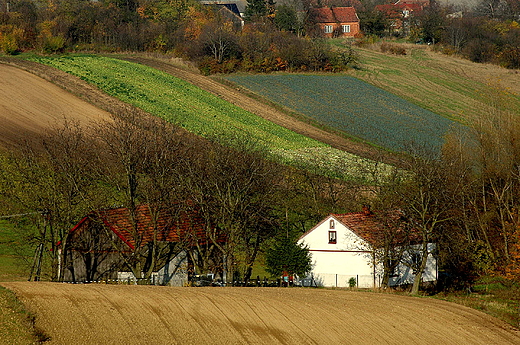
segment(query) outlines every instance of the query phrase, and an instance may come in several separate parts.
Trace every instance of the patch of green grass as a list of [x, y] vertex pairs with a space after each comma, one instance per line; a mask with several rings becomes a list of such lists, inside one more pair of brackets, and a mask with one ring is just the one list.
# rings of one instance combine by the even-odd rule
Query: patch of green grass
[[470, 293], [466, 292], [441, 293], [433, 297], [456, 303], [482, 311], [490, 315], [498, 318], [506, 322], [519, 329], [520, 329], [520, 285], [511, 282], [501, 278], [491, 277], [485, 277], [475, 284]]
[[0, 281], [14, 281], [27, 280], [29, 268], [29, 263], [32, 257], [32, 249], [28, 243], [23, 240], [23, 235], [16, 226], [4, 220], [0, 222]]
[[382, 175], [390, 174], [393, 170], [389, 165], [377, 163], [368, 159], [361, 158], [349, 153], [331, 148], [305, 148], [297, 150], [280, 150], [273, 152], [280, 158], [283, 163], [293, 166], [309, 169], [318, 174], [334, 178], [346, 180], [355, 180], [360, 183], [369, 184], [374, 182], [368, 171]]
[[43, 333], [36, 330], [34, 326], [34, 317], [28, 312], [26, 310], [22, 303], [17, 299], [14, 293], [0, 286], [0, 343], [13, 345], [34, 344], [48, 339]]

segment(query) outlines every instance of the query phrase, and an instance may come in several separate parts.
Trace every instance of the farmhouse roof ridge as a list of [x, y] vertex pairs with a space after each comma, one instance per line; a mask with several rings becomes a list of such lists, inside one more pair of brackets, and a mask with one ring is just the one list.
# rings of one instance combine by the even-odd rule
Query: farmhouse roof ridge
[[321, 8], [313, 8], [312, 11], [314, 18], [317, 23], [338, 23], [359, 22], [359, 18], [354, 7], [323, 7]]
[[[178, 243], [183, 242], [194, 246], [197, 243], [202, 244], [206, 242], [205, 222], [195, 207], [181, 208], [176, 209], [163, 206], [158, 207], [152, 211], [150, 205], [146, 204], [135, 206], [134, 214], [132, 215], [129, 208], [121, 207], [91, 211], [83, 218], [69, 231], [69, 235], [82, 231], [92, 222], [97, 222], [101, 223], [109, 229], [121, 239], [126, 245], [132, 249], [142, 246], [152, 241], [156, 232], [158, 241], [170, 242], [174, 242]], [[224, 241], [224, 237], [220, 236], [219, 241]]]
[[407, 231], [400, 225], [404, 218], [403, 212], [399, 210], [379, 211], [372, 211], [367, 207], [363, 207], [363, 211], [359, 212], [341, 213], [331, 213], [315, 226], [303, 234], [300, 238], [301, 239], [321, 225], [332, 218], [341, 223], [361, 238], [365, 240], [373, 246], [376, 246], [383, 241], [386, 233], [390, 230], [394, 231], [393, 242], [400, 243], [407, 241], [418, 242], [417, 231]]

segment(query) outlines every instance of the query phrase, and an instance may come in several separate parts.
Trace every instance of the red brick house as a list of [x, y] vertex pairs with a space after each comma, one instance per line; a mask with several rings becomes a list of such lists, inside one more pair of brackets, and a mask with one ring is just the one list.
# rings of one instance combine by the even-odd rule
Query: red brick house
[[375, 9], [385, 14], [385, 16], [390, 20], [390, 31], [407, 35], [409, 32], [409, 22], [412, 17], [421, 13], [425, 7], [429, 5], [429, 0], [399, 0], [392, 4], [377, 5]]
[[[78, 222], [69, 232], [64, 246], [63, 280], [71, 282], [85, 282], [101, 280], [135, 279], [127, 266], [128, 260], [135, 260], [135, 253], [139, 252], [144, 270], [150, 259], [147, 253], [151, 253], [152, 243], [159, 254], [153, 273], [154, 283], [164, 285], [183, 285], [188, 282], [190, 273], [195, 273], [192, 260], [202, 254], [201, 250], [212, 244], [208, 237], [209, 232], [201, 216], [192, 208], [186, 209], [162, 208], [154, 209], [146, 205], [138, 205], [132, 215], [128, 208], [116, 208], [91, 212]], [[218, 237], [213, 240], [222, 243], [226, 239], [215, 232]]]
[[359, 18], [354, 7], [328, 7], [324, 8], [313, 8], [310, 13], [312, 19], [316, 24], [324, 37], [354, 37], [360, 33], [360, 27]]

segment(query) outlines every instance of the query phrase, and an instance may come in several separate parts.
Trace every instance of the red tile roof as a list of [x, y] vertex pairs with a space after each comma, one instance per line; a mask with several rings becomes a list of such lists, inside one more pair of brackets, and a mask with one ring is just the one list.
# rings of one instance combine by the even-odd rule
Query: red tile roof
[[317, 24], [318, 23], [343, 23], [360, 22], [354, 7], [328, 7], [326, 8], [318, 8], [312, 9], [312, 13]]
[[347, 227], [357, 235], [368, 242], [372, 247], [379, 247], [383, 242], [385, 238], [385, 234], [392, 234], [392, 242], [396, 245], [402, 245], [407, 243], [419, 243], [419, 237], [417, 231], [406, 231], [402, 226], [404, 223], [403, 213], [399, 211], [377, 212], [366, 211], [343, 214], [331, 214], [317, 225], [300, 237], [302, 238], [332, 216], [338, 221]]
[[[129, 208], [117, 208], [99, 211], [92, 211], [75, 226], [70, 231], [71, 234], [88, 229], [88, 224], [92, 221], [100, 221], [112, 231], [126, 244], [133, 249], [137, 246], [142, 246], [149, 242], [153, 241], [154, 233], [155, 228], [157, 231], [157, 240], [168, 242], [184, 242], [191, 245], [206, 243], [205, 223], [200, 215], [194, 210], [188, 211], [182, 210], [174, 214], [172, 210], [164, 207], [157, 212], [155, 226], [152, 220], [152, 214], [148, 205], [141, 205], [136, 207], [135, 214], [135, 221], [137, 232], [133, 228]], [[223, 242], [225, 238], [221, 235], [218, 242]]]

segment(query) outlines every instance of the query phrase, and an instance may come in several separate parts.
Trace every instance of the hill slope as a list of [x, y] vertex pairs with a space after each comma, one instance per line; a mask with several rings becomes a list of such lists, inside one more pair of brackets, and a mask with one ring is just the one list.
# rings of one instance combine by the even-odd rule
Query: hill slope
[[4, 146], [13, 144], [16, 140], [29, 139], [36, 134], [51, 126], [62, 123], [64, 118], [74, 119], [84, 124], [109, 118], [109, 114], [64, 90], [35, 75], [14, 67], [0, 64], [0, 97], [1, 101], [0, 108], [0, 145]]
[[13, 282], [1, 284], [16, 292], [19, 297], [36, 316], [36, 326], [50, 337], [49, 344], [279, 344], [445, 344], [512, 344], [520, 342], [520, 333], [504, 323], [481, 312], [439, 300], [337, 290], [292, 288], [180, 288], [145, 286], [105, 285], [73, 285], [50, 283]]

